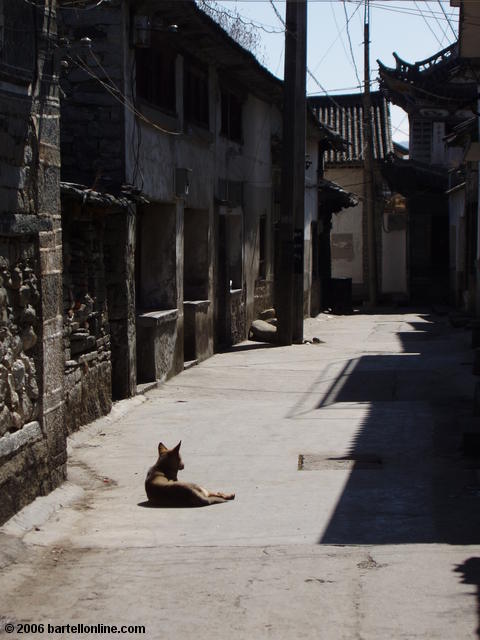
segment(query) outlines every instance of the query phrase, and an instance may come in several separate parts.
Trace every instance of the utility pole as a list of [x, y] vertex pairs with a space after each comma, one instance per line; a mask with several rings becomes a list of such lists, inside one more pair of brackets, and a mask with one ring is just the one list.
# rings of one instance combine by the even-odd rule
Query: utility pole
[[375, 184], [373, 150], [372, 117], [370, 86], [370, 45], [369, 24], [370, 20], [369, 9], [369, 0], [365, 0], [364, 27], [364, 92], [363, 109], [364, 141], [365, 193], [365, 203], [367, 219], [368, 272], [368, 289], [370, 306], [375, 306], [377, 302], [377, 275], [376, 252], [375, 207]]
[[282, 171], [281, 214], [279, 236], [279, 271], [277, 275], [276, 298], [276, 309], [278, 321], [278, 344], [286, 345], [303, 342], [304, 222], [305, 171], [306, 101], [306, 31], [307, 13], [306, 0], [286, 0], [284, 97], [283, 104]]

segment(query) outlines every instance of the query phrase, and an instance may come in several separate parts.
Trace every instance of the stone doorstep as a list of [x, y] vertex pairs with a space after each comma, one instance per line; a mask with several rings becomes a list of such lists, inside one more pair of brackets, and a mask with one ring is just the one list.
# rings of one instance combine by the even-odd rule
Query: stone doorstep
[[153, 389], [154, 389], [158, 388], [160, 381], [151, 381], [153, 382], [149, 382], [137, 384], [137, 389], [136, 391], [137, 395], [141, 395]]

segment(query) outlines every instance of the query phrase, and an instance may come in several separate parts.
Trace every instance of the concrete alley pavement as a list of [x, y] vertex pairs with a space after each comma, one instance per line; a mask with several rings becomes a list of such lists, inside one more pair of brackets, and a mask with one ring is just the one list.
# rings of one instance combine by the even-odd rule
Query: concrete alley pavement
[[[322, 342], [276, 348], [247, 341], [190, 369], [148, 394], [117, 406], [112, 416], [86, 427], [70, 439], [69, 480], [62, 488], [30, 505], [0, 528], [1, 591], [0, 634], [8, 623], [111, 625], [144, 625], [145, 634], [125, 633], [125, 637], [200, 639], [294, 639], [301, 638], [383, 640], [389, 638], [462, 639], [479, 637], [480, 543], [480, 487], [477, 469], [480, 461], [461, 449], [463, 433], [480, 433], [480, 419], [474, 417], [471, 336], [469, 330], [452, 328], [446, 315], [387, 312], [338, 317], [323, 315], [305, 322], [305, 338], [318, 337]], [[158, 441], [172, 447], [181, 439], [185, 468], [178, 477], [214, 490], [235, 491], [235, 501], [200, 509], [157, 509], [147, 506], [143, 484], [146, 471], [155, 461]], [[12, 633], [10, 637], [96, 637], [88, 634]]]

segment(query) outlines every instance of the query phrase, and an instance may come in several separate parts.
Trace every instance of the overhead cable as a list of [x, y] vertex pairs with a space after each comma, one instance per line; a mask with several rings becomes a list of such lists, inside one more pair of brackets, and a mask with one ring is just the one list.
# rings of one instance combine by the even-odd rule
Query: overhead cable
[[349, 27], [348, 22], [349, 24], [349, 19], [346, 7], [346, 2], [343, 0], [343, 7], [345, 15], [346, 25], [346, 29], [349, 45], [350, 51], [357, 81], [359, 86], [363, 85], [362, 84], [359, 75], [353, 50], [352, 44]]
[[442, 11], [445, 17], [452, 32], [455, 39], [457, 38], [457, 35], [452, 25], [451, 21], [442, 4], [440, 0], [438, 0], [438, 4], [439, 4]]

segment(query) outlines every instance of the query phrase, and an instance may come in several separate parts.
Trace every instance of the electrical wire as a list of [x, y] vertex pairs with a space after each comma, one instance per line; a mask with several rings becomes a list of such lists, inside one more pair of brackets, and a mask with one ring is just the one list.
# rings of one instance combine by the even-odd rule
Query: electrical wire
[[[334, 92], [343, 93], [349, 91], [357, 91], [363, 89], [363, 83], [361, 86], [357, 85], [347, 87], [337, 88], [331, 88], [327, 89], [328, 93], [336, 93]], [[377, 84], [381, 81], [374, 79], [370, 81], [370, 86]], [[308, 92], [307, 96], [314, 96], [318, 95], [318, 92]]]
[[[322, 63], [341, 36], [346, 27], [345, 24], [335, 39], [329, 46], [314, 68], [312, 72], [316, 72], [321, 63]], [[358, 11], [362, 4], [361, 0], [359, 1], [354, 11], [349, 18], [349, 22]]]
[[448, 33], [446, 29], [444, 29], [439, 19], [436, 15], [433, 15], [434, 18], [437, 24], [442, 32], [443, 37], [441, 41], [441, 45], [439, 46], [443, 46], [444, 41], [446, 38], [448, 43], [451, 44], [451, 43], [448, 37]]
[[277, 8], [274, 3], [273, 0], [269, 0], [270, 4], [272, 7], [278, 19], [282, 24], [284, 28], [285, 30], [286, 28], [286, 24]]
[[[349, 57], [345, 43], [343, 38], [341, 38], [341, 33], [339, 25], [336, 16], [333, 3], [330, 3], [330, 7], [333, 19], [334, 20], [337, 32], [338, 35], [341, 40], [341, 44], [345, 55], [345, 58], [348, 59]], [[344, 25], [344, 29], [342, 29], [342, 33], [346, 26], [347, 25]]]
[[452, 25], [451, 21], [442, 4], [440, 0], [437, 0], [444, 15], [452, 32], [455, 39], [457, 38], [457, 35]]
[[360, 79], [353, 51], [352, 43], [350, 34], [349, 25], [348, 27], [349, 20], [345, 0], [343, 0], [343, 7], [345, 15], [346, 25], [346, 31], [348, 39], [350, 51], [351, 56], [354, 68], [357, 81], [359, 86], [363, 85], [362, 84]]
[[434, 37], [437, 41], [440, 47], [442, 47], [442, 43], [433, 29], [425, 16], [420, 8], [419, 8], [416, 0], [414, 0], [414, 2], [415, 6], [419, 9], [420, 13], [428, 28], [433, 35]]
[[420, 17], [424, 14], [426, 14], [430, 17], [437, 16], [440, 20], [445, 20], [445, 16], [439, 11], [432, 10], [427, 4], [427, 9], [423, 9], [417, 6], [416, 9], [412, 7], [403, 5], [384, 4], [379, 0], [371, 0], [371, 5], [375, 8], [388, 10], [392, 12], [401, 13], [407, 15], [411, 15]]
[[[94, 4], [89, 5], [85, 6], [85, 3], [89, 0], [70, 0], [67, 4], [67, 2], [62, 3], [58, 1], [58, 9], [90, 10], [98, 7], [109, 0], [94, 0]], [[27, 4], [28, 4], [37, 8], [44, 8], [45, 4], [41, 2], [40, 3], [33, 0], [22, 0]]]
[[[332, 96], [329, 95], [327, 91], [309, 68], [307, 65], [306, 70], [307, 74], [315, 83], [321, 90], [332, 102], [338, 109], [341, 109], [340, 105], [335, 100]], [[270, 4], [272, 7], [277, 17], [282, 24], [288, 33], [288, 31], [286, 24], [274, 3], [273, 0], [269, 0]], [[296, 34], [291, 34], [295, 37], [296, 37]]]
[[147, 124], [157, 130], [165, 134], [176, 136], [182, 135], [182, 132], [177, 132], [168, 130], [152, 122], [141, 113], [115, 85], [111, 85], [103, 81], [100, 77], [95, 74], [84, 60], [77, 55], [75, 60], [73, 57], [69, 56], [70, 61], [81, 69], [102, 85], [105, 90], [116, 100], [125, 106], [132, 113]]

